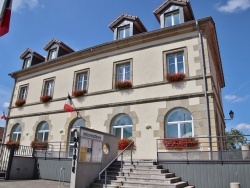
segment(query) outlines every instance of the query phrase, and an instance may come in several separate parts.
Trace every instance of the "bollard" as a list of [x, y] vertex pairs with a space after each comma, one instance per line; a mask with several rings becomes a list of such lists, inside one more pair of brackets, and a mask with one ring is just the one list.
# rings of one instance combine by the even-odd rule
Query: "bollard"
[[230, 184], [230, 188], [240, 188], [240, 183], [238, 182], [231, 182]]

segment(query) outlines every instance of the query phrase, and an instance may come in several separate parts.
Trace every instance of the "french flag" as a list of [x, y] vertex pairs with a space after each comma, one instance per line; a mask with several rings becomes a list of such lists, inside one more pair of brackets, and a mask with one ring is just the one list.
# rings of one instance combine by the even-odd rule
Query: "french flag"
[[4, 111], [3, 112], [3, 113], [1, 117], [1, 119], [6, 120], [6, 117]]
[[66, 101], [66, 103], [64, 105], [64, 110], [68, 112], [73, 112], [75, 109], [73, 105], [72, 99], [71, 98], [69, 94], [68, 95]]
[[2, 36], [6, 34], [7, 32], [8, 34], [9, 29], [11, 13], [11, 10], [12, 0], [1, 0], [0, 3], [0, 36]]

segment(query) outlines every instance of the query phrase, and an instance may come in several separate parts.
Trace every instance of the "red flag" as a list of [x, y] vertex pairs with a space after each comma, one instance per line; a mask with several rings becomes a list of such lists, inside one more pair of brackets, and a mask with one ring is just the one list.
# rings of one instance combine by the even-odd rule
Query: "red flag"
[[6, 117], [4, 111], [3, 112], [3, 113], [1, 117], [1, 119], [6, 120]]
[[68, 96], [66, 100], [66, 102], [64, 106], [64, 110], [69, 112], [73, 112], [75, 109], [73, 105], [72, 100], [69, 94], [68, 95]]
[[2, 5], [0, 5], [1, 6], [0, 9], [1, 13], [0, 11], [0, 36], [2, 36], [6, 34], [7, 32], [8, 34], [9, 29], [11, 13], [11, 10], [12, 0], [3, 0]]

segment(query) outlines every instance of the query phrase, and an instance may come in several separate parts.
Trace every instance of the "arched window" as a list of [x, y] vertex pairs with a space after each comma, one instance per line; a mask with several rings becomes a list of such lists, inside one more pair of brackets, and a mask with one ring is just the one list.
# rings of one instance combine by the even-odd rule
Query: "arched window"
[[188, 111], [184, 109], [181, 108], [173, 110], [170, 114], [169, 114], [165, 120], [165, 138], [173, 137], [174, 138], [179, 138], [190, 137], [194, 136], [193, 129], [193, 119], [189, 111]]
[[131, 139], [132, 137], [132, 119], [126, 114], [122, 114], [120, 115], [114, 119], [113, 123], [112, 124], [112, 134], [117, 136], [121, 138], [121, 139], [125, 139], [126, 138]]
[[13, 126], [12, 130], [11, 141], [20, 141], [21, 133], [21, 125], [19, 124], [15, 124], [17, 125]]
[[74, 131], [75, 128], [80, 127], [85, 127], [85, 120], [83, 119], [76, 119], [73, 124], [69, 127], [69, 157], [72, 157], [73, 153], [74, 141], [74, 136], [75, 136], [73, 131]]
[[42, 122], [38, 125], [37, 132], [36, 141], [44, 142], [48, 141], [49, 130], [49, 126], [47, 122]]

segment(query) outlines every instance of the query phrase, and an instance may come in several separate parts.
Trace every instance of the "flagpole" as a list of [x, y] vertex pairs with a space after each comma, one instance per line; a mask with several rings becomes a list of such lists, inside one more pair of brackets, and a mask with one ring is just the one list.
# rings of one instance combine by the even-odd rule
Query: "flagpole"
[[[72, 98], [70, 97], [72, 104], [74, 107], [77, 114], [77, 118], [78, 116], [79, 115], [84, 121], [84, 119], [80, 114], [80, 113], [77, 109], [74, 103], [73, 102]], [[71, 96], [69, 94], [68, 92], [68, 96]]]

